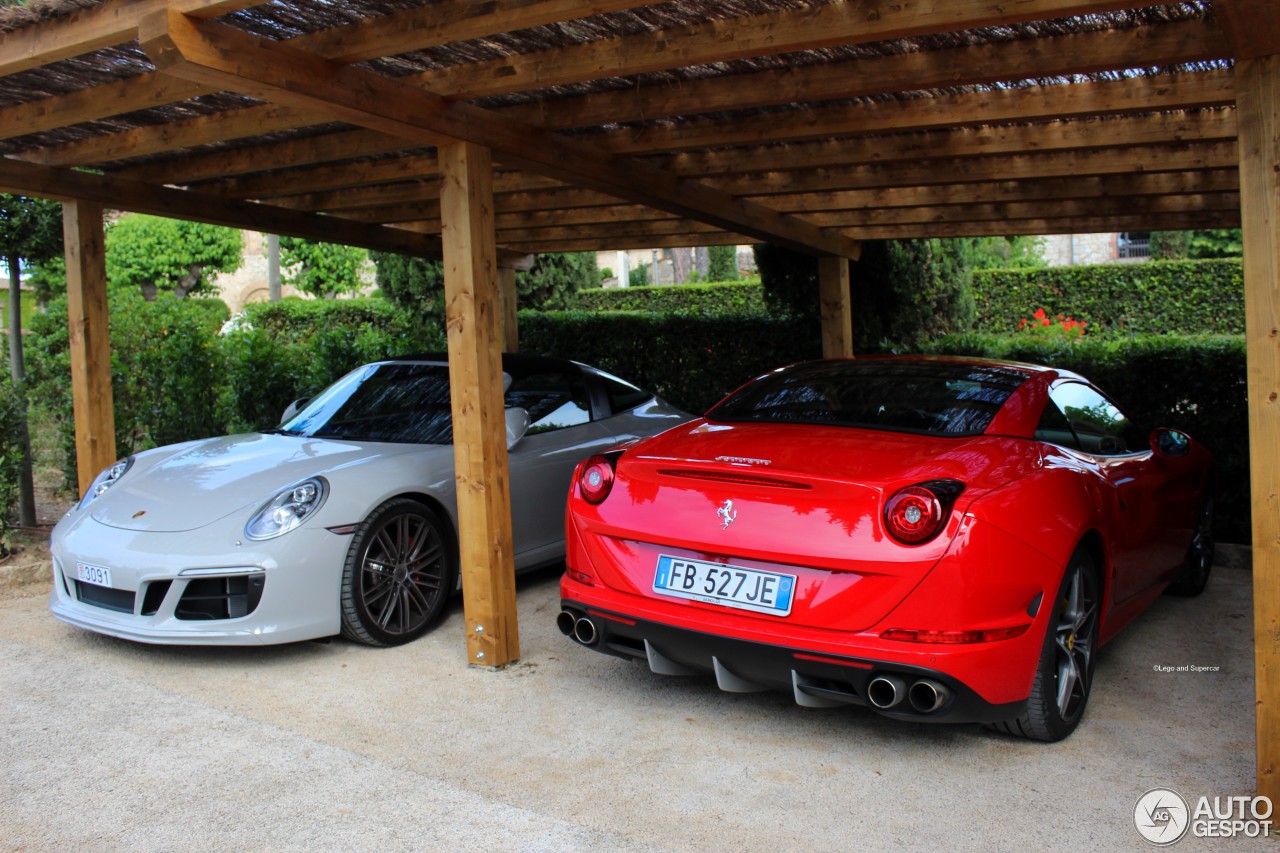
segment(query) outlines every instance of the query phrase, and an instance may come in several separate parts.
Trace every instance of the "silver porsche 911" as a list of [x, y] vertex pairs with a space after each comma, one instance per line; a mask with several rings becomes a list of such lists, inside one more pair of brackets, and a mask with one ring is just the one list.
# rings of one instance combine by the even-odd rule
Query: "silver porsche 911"
[[[187, 442], [138, 453], [107, 468], [51, 534], [54, 581], [50, 607], [56, 618], [91, 631], [149, 643], [246, 645], [280, 643], [338, 635], [372, 645], [396, 645], [422, 635], [442, 613], [458, 582], [453, 448], [448, 367], [442, 355], [385, 360], [358, 368], [300, 407], [291, 406], [277, 430]], [[508, 354], [503, 360], [515, 560], [518, 571], [560, 561], [564, 554], [564, 505], [576, 462], [628, 439], [656, 434], [691, 417], [621, 379], [576, 362]]]

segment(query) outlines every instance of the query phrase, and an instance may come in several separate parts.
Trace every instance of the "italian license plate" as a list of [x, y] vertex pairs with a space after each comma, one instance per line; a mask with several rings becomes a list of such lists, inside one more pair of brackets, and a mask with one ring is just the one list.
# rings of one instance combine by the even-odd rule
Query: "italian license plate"
[[781, 616], [789, 615], [793, 604], [796, 576], [664, 555], [658, 558], [652, 590], [661, 594], [734, 608]]
[[77, 578], [82, 582], [104, 587], [111, 588], [111, 574], [109, 569], [105, 568], [81, 563], [76, 563]]

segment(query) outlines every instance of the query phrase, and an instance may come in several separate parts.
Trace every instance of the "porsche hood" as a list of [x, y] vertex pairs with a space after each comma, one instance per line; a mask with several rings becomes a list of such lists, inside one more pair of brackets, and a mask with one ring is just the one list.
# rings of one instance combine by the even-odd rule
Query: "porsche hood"
[[[378, 444], [376, 451], [366, 444], [274, 434], [247, 434], [216, 438], [192, 444], [149, 466], [145, 455], [139, 457], [135, 468], [89, 506], [93, 518], [102, 524], [128, 530], [159, 532], [179, 532], [198, 529], [238, 511], [247, 516], [285, 487], [315, 475], [330, 475], [339, 470], [367, 464], [413, 450], [422, 451], [422, 446]], [[441, 447], [451, 460], [452, 447]]]

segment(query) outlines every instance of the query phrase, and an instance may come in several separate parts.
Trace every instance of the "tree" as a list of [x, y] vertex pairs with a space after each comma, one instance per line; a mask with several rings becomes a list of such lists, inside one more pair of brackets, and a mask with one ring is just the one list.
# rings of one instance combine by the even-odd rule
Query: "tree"
[[521, 307], [539, 310], [557, 310], [566, 307], [569, 296], [579, 290], [588, 288], [598, 281], [598, 275], [595, 252], [551, 253], [538, 255], [529, 271], [516, 272], [518, 302]]
[[180, 300], [188, 295], [210, 292], [213, 278], [220, 272], [234, 272], [242, 262], [243, 236], [241, 232], [230, 228], [140, 214], [123, 216], [108, 228], [106, 234], [106, 274], [111, 288], [139, 288], [147, 301], [153, 301], [160, 291], [171, 292]]
[[1150, 251], [1153, 258], [1165, 260], [1230, 258], [1243, 256], [1243, 242], [1241, 229], [1208, 229], [1204, 230], [1154, 232], [1150, 233]]
[[[850, 275], [853, 294], [855, 350], [864, 352], [902, 345], [962, 329], [974, 316], [974, 304], [970, 289], [973, 246], [966, 240], [918, 239], [910, 240], [864, 242], [861, 260], [851, 265]], [[820, 314], [817, 258], [768, 244], [754, 247], [767, 305], [772, 314], [811, 318], [816, 328]]]
[[[377, 283], [384, 295], [402, 307], [433, 322], [444, 322], [444, 279], [442, 262], [390, 253], [372, 252], [371, 256], [377, 268]], [[569, 294], [598, 284], [598, 272], [593, 252], [560, 254], [554, 253], [538, 255], [531, 269], [516, 274], [519, 307], [539, 310], [557, 310], [565, 307]]]
[[713, 246], [708, 248], [709, 264], [707, 279], [712, 282], [735, 281], [739, 278], [736, 259], [737, 251], [735, 246], [729, 245], [727, 246]]
[[280, 237], [281, 267], [291, 270], [284, 280], [292, 284], [304, 293], [323, 298], [331, 298], [340, 293], [356, 293], [365, 285], [360, 275], [369, 254], [365, 249], [337, 244], [318, 242], [292, 237]]
[[373, 251], [369, 254], [375, 264], [377, 285], [384, 296], [424, 322], [435, 325], [443, 325], [444, 313], [444, 288], [443, 265], [441, 261], [393, 253]]
[[[30, 443], [23, 386], [25, 375], [21, 317], [21, 280], [23, 263], [34, 263], [46, 260], [62, 252], [61, 205], [47, 200], [0, 194], [0, 252], [9, 270], [9, 349], [10, 371], [18, 406], [16, 426], [21, 454], [19, 477], [19, 517], [21, 525], [32, 526], [36, 523]], [[9, 507], [3, 506], [0, 512], [6, 512]]]

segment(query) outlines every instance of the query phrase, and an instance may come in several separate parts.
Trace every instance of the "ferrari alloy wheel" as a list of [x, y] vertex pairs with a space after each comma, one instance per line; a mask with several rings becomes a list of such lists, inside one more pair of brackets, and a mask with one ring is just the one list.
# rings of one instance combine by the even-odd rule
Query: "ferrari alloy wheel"
[[1071, 559], [1057, 595], [1025, 712], [1020, 718], [995, 725], [996, 730], [1045, 742], [1059, 741], [1072, 733], [1081, 720], [1090, 695], [1098, 639], [1099, 613], [1097, 571], [1092, 559], [1082, 551], [1078, 551]]
[[1214, 519], [1214, 503], [1212, 495], [1207, 495], [1202, 506], [1187, 554], [1183, 570], [1170, 586], [1169, 591], [1174, 594], [1186, 596], [1196, 596], [1203, 592], [1207, 584], [1212, 566], [1215, 548], [1213, 529]]
[[353, 640], [374, 646], [391, 646], [406, 643], [422, 635], [440, 618], [454, 586], [456, 570], [451, 537], [437, 515], [419, 501], [398, 497], [379, 506], [357, 529], [344, 567], [341, 595], [343, 635]]

